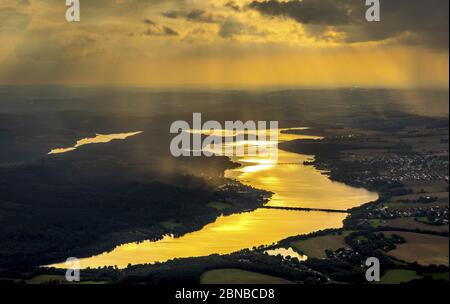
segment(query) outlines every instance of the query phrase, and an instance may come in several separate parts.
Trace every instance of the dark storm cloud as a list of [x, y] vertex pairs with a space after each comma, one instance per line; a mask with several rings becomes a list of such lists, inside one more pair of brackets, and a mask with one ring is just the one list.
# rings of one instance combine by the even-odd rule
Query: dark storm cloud
[[163, 16], [167, 18], [174, 19], [180, 18], [181, 16], [180, 12], [175, 10], [172, 10], [164, 12], [163, 11], [162, 16]]
[[245, 24], [242, 23], [238, 21], [233, 18], [230, 18], [224, 22], [220, 27], [220, 29], [218, 34], [223, 38], [230, 38], [236, 35], [242, 34], [245, 27]]
[[[271, 0], [267, 1], [254, 1], [248, 5], [249, 7], [267, 15], [276, 16], [282, 16], [291, 18], [303, 24], [328, 25], [344, 25], [353, 22], [352, 9], [356, 1], [328, 0], [311, 0], [280, 2], [276, 0]], [[358, 3], [362, 5], [362, 1]]]
[[223, 18], [222, 16], [217, 16], [200, 9], [192, 9], [194, 10], [186, 11], [172, 10], [161, 13], [164, 17], [172, 19], [181, 19], [179, 18], [185, 19], [192, 22], [205, 23], [217, 23], [224, 19]]
[[170, 27], [162, 25], [161, 26], [152, 20], [148, 18], [147, 18], [143, 20], [144, 24], [148, 27], [142, 34], [142, 35], [151, 36], [178, 36], [179, 34], [178, 32]]
[[144, 19], [144, 22], [145, 24], [155, 26], [156, 24], [153, 20], [149, 19]]
[[199, 22], [212, 23], [216, 22], [216, 20], [214, 16], [202, 10], [196, 9], [189, 12], [186, 17], [188, 21], [195, 21]]
[[240, 21], [234, 17], [230, 16], [221, 24], [219, 30], [218, 35], [223, 38], [232, 38], [239, 35], [260, 36], [265, 36], [266, 33], [257, 29], [256, 27], [252, 26]]
[[240, 12], [241, 10], [240, 6], [233, 1], [230, 1], [225, 4], [225, 7], [227, 7], [236, 12]]
[[142, 33], [143, 35], [150, 36], [178, 36], [179, 34], [177, 31], [167, 26], [159, 26], [155, 23], [152, 21], [148, 19], [147, 19], [143, 22], [149, 25], [149, 28]]
[[355, 42], [378, 41], [389, 39], [394, 39], [403, 44], [419, 44], [434, 48], [448, 48], [449, 6], [449, 0], [380, 0], [381, 6], [381, 22], [367, 22], [365, 18], [366, 7], [364, 0], [294, 0], [285, 2], [274, 0], [267, 1], [253, 1], [247, 6], [265, 15], [275, 17], [289, 18], [303, 24], [308, 32], [319, 37], [328, 29], [347, 34], [345, 40], [350, 43]]
[[165, 26], [164, 25], [163, 30], [164, 35], [169, 36], [177, 36], [179, 35], [178, 32], [171, 28], [167, 26]]

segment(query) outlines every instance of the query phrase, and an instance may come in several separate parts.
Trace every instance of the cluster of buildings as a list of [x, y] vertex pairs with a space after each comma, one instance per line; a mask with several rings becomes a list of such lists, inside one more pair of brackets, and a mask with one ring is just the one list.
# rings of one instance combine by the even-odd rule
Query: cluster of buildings
[[437, 225], [449, 225], [449, 206], [435, 206], [417, 207], [399, 208], [401, 209], [391, 208], [381, 205], [377, 208], [372, 210], [367, 213], [367, 219], [391, 219], [405, 217], [426, 218], [428, 224]]
[[372, 176], [370, 171], [366, 171], [367, 176], [367, 180], [387, 180], [399, 182], [410, 181], [426, 181], [449, 180], [449, 161], [441, 156], [435, 155], [408, 154], [402, 155], [392, 154], [388, 156], [383, 156], [377, 159], [369, 160], [363, 160], [365, 166], [368, 166], [376, 170], [377, 174]]

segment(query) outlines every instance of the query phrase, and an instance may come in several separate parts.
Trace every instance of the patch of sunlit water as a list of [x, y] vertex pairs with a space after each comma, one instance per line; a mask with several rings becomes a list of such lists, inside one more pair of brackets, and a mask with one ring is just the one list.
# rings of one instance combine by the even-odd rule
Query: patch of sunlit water
[[286, 259], [289, 258], [296, 258], [300, 261], [305, 261], [309, 258], [305, 255], [302, 255], [298, 253], [291, 248], [278, 248], [276, 249], [264, 251], [269, 255], [274, 256], [281, 256]]
[[[312, 166], [304, 166], [305, 162], [313, 160], [313, 156], [288, 152], [277, 148], [277, 155], [275, 159], [272, 155], [265, 154], [248, 156], [246, 155], [237, 156], [231, 159], [243, 165], [238, 168], [226, 171], [226, 177], [238, 180], [246, 184], [259, 189], [263, 189], [274, 193], [269, 205], [274, 206], [331, 209], [336, 209], [345, 210], [359, 205], [362, 203], [372, 201], [377, 199], [378, 195], [363, 189], [351, 187], [344, 184], [331, 181], [324, 172], [318, 170]], [[294, 129], [281, 129], [278, 135], [278, 143], [282, 142], [302, 139], [315, 140], [321, 139], [321, 137], [286, 133], [285, 131]], [[307, 128], [294, 128], [297, 130], [304, 130]]]
[[78, 148], [85, 145], [93, 144], [108, 143], [114, 140], [123, 140], [129, 137], [137, 135], [142, 133], [142, 131], [141, 131], [136, 132], [111, 134], [103, 135], [105, 134], [96, 134], [96, 136], [91, 138], [85, 138], [77, 141], [75, 145], [71, 147], [65, 148], [59, 148], [53, 149], [47, 154], [50, 154], [48, 155], [65, 153], [76, 150]]
[[[187, 234], [179, 238], [168, 236], [159, 241], [153, 242], [148, 241], [137, 244], [127, 244], [116, 247], [112, 252], [102, 254], [81, 260], [81, 268], [91, 267], [116, 266], [123, 268], [130, 264], [137, 264], [163, 262], [177, 258], [182, 258], [206, 256], [213, 254], [229, 254], [243, 249], [269, 245], [291, 236], [305, 234], [326, 229], [341, 228], [346, 215], [342, 213], [307, 212], [267, 209], [259, 209], [252, 212], [219, 217], [215, 222], [208, 225], [198, 231]], [[311, 166], [305, 166], [303, 161], [311, 161], [312, 156], [296, 154], [277, 149], [277, 159], [265, 154], [248, 156], [242, 155], [229, 158], [243, 165], [238, 168], [226, 171], [226, 176], [256, 188], [273, 192], [273, 196], [269, 202], [269, 206], [333, 209], [348, 209], [377, 199], [378, 195], [363, 189], [352, 188], [341, 183], [333, 182], [322, 172]], [[279, 142], [300, 139], [321, 139], [319, 137], [291, 134], [286, 134], [277, 129]], [[52, 265], [58, 268], [65, 268], [64, 264]]]
[[[199, 231], [187, 234], [179, 238], [168, 236], [157, 242], [146, 241], [141, 243], [132, 243], [118, 246], [111, 252], [80, 260], [81, 268], [94, 268], [115, 265], [120, 268], [124, 268], [128, 265], [162, 262], [177, 258], [201, 257], [216, 254], [229, 254], [247, 248], [258, 247], [262, 245], [269, 245], [290, 236], [304, 234], [329, 228], [340, 228], [346, 215], [337, 213], [311, 212], [302, 212], [278, 210], [259, 209], [252, 212], [219, 217], [216, 222], [209, 224]], [[66, 268], [65, 263], [51, 265], [57, 268]]]

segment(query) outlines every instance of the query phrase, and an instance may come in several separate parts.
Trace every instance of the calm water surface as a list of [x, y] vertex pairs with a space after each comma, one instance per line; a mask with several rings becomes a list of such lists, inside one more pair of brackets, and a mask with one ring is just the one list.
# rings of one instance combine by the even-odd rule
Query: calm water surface
[[[176, 258], [197, 257], [215, 254], [227, 254], [255, 246], [268, 245], [288, 237], [330, 228], [341, 228], [346, 215], [341, 213], [307, 212], [265, 209], [259, 209], [252, 212], [219, 217], [216, 221], [195, 232], [190, 233], [178, 238], [167, 236], [163, 239], [155, 242], [147, 241], [140, 243], [130, 243], [116, 247], [113, 251], [81, 260], [81, 268], [89, 267], [116, 266], [123, 268], [130, 264], [137, 264], [163, 262]], [[226, 176], [260, 189], [264, 189], [275, 193], [269, 203], [269, 206], [305, 207], [331, 209], [348, 209], [377, 199], [378, 195], [367, 190], [350, 187], [340, 183], [330, 181], [327, 175], [311, 166], [302, 165], [304, 161], [314, 159], [310, 156], [287, 152], [278, 149], [278, 160], [262, 155], [255, 157], [236, 157], [231, 159], [243, 165], [239, 168], [227, 171]], [[277, 130], [279, 142], [301, 139], [318, 139], [318, 137], [282, 133]], [[52, 266], [64, 268], [65, 264], [58, 264]]]
[[108, 135], [100, 134], [96, 134], [96, 136], [91, 138], [85, 138], [77, 141], [77, 142], [74, 146], [66, 148], [59, 148], [53, 149], [48, 153], [49, 155], [56, 154], [60, 154], [69, 152], [73, 151], [82, 146], [92, 144], [108, 143], [114, 140], [123, 140], [129, 137], [137, 135], [143, 133], [140, 131], [136, 132], [123, 133], [113, 134], [106, 134]]

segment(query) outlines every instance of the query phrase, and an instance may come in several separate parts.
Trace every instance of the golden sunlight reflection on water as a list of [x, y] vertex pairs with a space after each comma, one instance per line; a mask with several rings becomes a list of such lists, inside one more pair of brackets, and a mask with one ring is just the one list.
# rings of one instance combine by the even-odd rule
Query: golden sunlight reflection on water
[[291, 258], [296, 258], [300, 261], [305, 261], [309, 258], [305, 255], [302, 255], [298, 253], [291, 248], [278, 248], [271, 250], [267, 250], [266, 253], [272, 256], [281, 256], [286, 259], [286, 258], [290, 257]]
[[77, 141], [77, 142], [73, 147], [63, 148], [59, 148], [53, 149], [48, 153], [49, 155], [54, 154], [60, 154], [65, 153], [76, 150], [78, 148], [82, 146], [91, 144], [108, 143], [114, 140], [123, 140], [129, 137], [137, 135], [142, 133], [142, 131], [137, 131], [139, 132], [122, 133], [114, 134], [109, 134], [105, 135], [101, 134], [96, 134], [96, 136], [91, 138], [85, 138]]
[[[213, 254], [227, 254], [255, 246], [268, 245], [294, 235], [305, 234], [324, 229], [341, 227], [346, 214], [335, 213], [295, 211], [264, 209], [259, 209], [252, 212], [219, 217], [216, 221], [195, 232], [190, 233], [178, 238], [167, 236], [160, 241], [125, 244], [117, 247], [111, 252], [80, 260], [81, 268], [89, 267], [116, 266], [123, 268], [130, 264], [137, 264], [163, 262], [176, 258], [181, 258], [207, 256]], [[303, 161], [312, 160], [312, 156], [302, 155], [283, 151], [278, 149], [278, 159], [274, 159], [263, 155], [237, 157], [232, 159], [240, 163], [242, 167], [227, 171], [226, 176], [240, 181], [245, 184], [275, 193], [268, 205], [277, 206], [334, 209], [347, 209], [377, 199], [378, 195], [363, 189], [357, 189], [343, 184], [330, 181], [326, 175], [311, 166], [304, 166]], [[288, 141], [296, 139], [318, 139], [318, 137], [290, 134], [279, 132], [279, 142]], [[53, 267], [64, 268], [65, 264], [58, 264]]]

